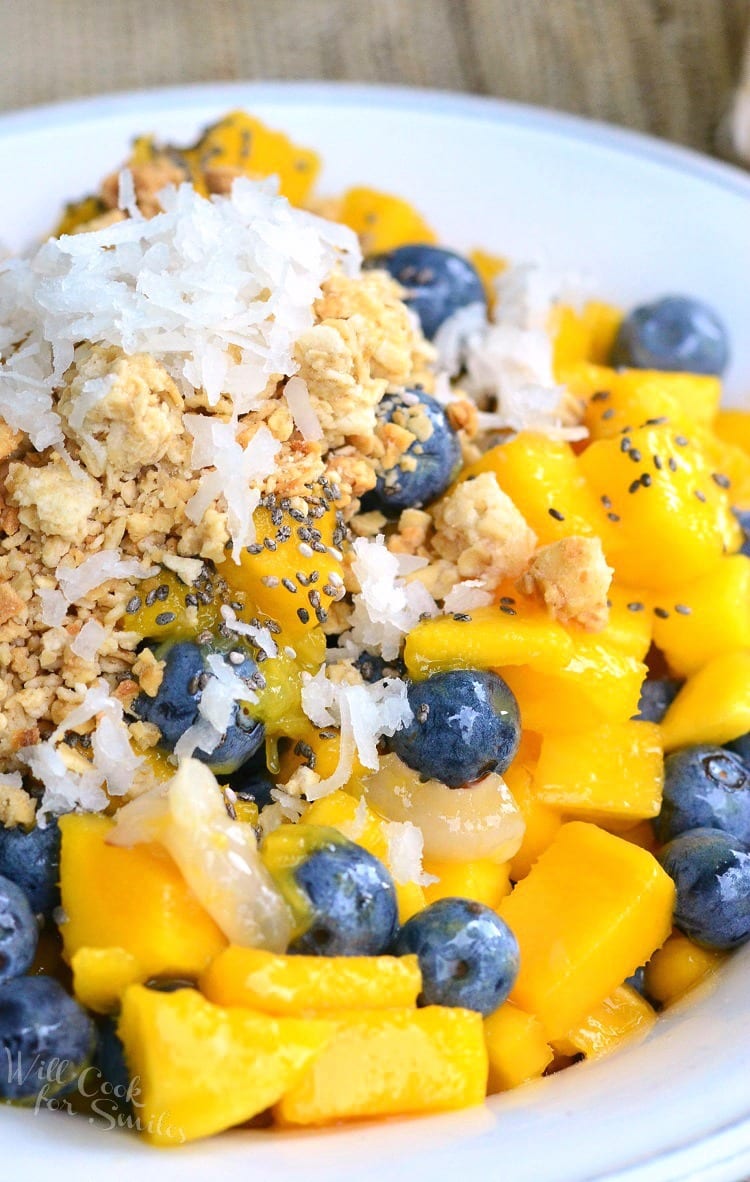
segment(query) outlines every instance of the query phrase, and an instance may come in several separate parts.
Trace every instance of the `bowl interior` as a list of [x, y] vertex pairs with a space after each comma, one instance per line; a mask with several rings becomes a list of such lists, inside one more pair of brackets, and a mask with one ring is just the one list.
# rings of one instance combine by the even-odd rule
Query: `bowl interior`
[[[83, 195], [124, 158], [131, 135], [145, 131], [188, 143], [202, 125], [238, 105], [322, 152], [325, 163], [320, 189], [331, 194], [355, 182], [397, 192], [416, 203], [446, 242], [463, 249], [478, 245], [518, 260], [536, 260], [590, 277], [592, 292], [627, 306], [667, 292], [689, 293], [714, 304], [728, 326], [733, 348], [726, 401], [742, 406], [750, 392], [750, 336], [745, 325], [750, 265], [750, 180], [733, 170], [643, 137], [566, 117], [478, 99], [351, 87], [237, 84], [120, 96], [25, 112], [0, 119], [0, 239], [14, 250], [50, 229], [64, 200]], [[398, 1163], [412, 1179], [449, 1177], [459, 1168], [488, 1168], [511, 1182], [562, 1182], [608, 1176], [625, 1179], [738, 1178], [750, 1167], [750, 1103], [744, 1047], [750, 1045], [750, 947], [737, 954], [711, 987], [668, 1012], [647, 1042], [490, 1101], [487, 1108], [441, 1117], [297, 1134], [235, 1133], [178, 1151], [180, 1177], [197, 1179], [220, 1167], [226, 1179], [243, 1178], [381, 1178]], [[101, 1163], [111, 1177], [157, 1179], [174, 1160], [115, 1130], [89, 1128], [85, 1121], [8, 1109], [0, 1113], [4, 1143], [18, 1169], [33, 1170], [51, 1152], [59, 1175], [68, 1176]]]

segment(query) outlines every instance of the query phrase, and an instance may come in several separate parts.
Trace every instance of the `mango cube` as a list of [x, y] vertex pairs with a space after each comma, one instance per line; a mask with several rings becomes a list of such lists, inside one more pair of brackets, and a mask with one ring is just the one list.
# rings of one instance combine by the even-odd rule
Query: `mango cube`
[[594, 730], [561, 735], [548, 735], [544, 738], [534, 781], [534, 790], [539, 800], [571, 817], [598, 822], [645, 819], [659, 814], [663, 784], [663, 753], [659, 726], [642, 720], [607, 724]]
[[644, 1037], [656, 1022], [656, 1012], [639, 993], [628, 985], [620, 985], [586, 1016], [584, 1020], [563, 1038], [555, 1041], [555, 1050], [566, 1055], [584, 1054], [587, 1059], [596, 1059], [605, 1056], [631, 1040]]
[[588, 400], [583, 420], [594, 440], [618, 436], [626, 428], [636, 428], [655, 418], [668, 418], [674, 427], [710, 424], [718, 408], [721, 392], [721, 380], [712, 376], [634, 369], [617, 370], [597, 365], [579, 365], [566, 373], [566, 381], [573, 393]]
[[488, 471], [494, 473], [500, 487], [514, 502], [537, 537], [541, 546], [563, 537], [603, 535], [607, 529], [605, 511], [596, 493], [589, 486], [579, 466], [578, 458], [569, 444], [535, 432], [523, 431], [507, 442], [490, 449], [478, 460], [463, 471], [462, 479]]
[[393, 1008], [414, 1006], [422, 984], [417, 956], [343, 957], [289, 956], [231, 945], [213, 961], [201, 977], [201, 991], [214, 1003], [227, 1006], [241, 1006], [281, 1016], [298, 1016], [321, 1011]]
[[721, 745], [750, 731], [750, 649], [740, 649], [716, 657], [705, 665], [686, 682], [670, 706], [661, 724], [664, 749], [670, 751], [683, 746], [698, 744]]
[[427, 859], [424, 863], [424, 871], [438, 880], [424, 887], [425, 902], [429, 904], [443, 898], [458, 897], [473, 900], [494, 909], [510, 891], [509, 863], [495, 863], [487, 859], [479, 859], [463, 862], [451, 862]]
[[127, 848], [107, 844], [106, 839], [115, 822], [98, 814], [69, 814], [61, 817], [61, 897], [66, 919], [60, 926], [65, 956], [70, 961], [79, 948], [121, 948], [138, 962], [144, 978], [165, 974], [183, 977], [195, 977], [226, 944], [225, 937], [191, 892], [173, 860], [159, 845], [140, 844]]
[[557, 381], [567, 381], [570, 371], [582, 363], [604, 364], [609, 356], [622, 316], [621, 311], [612, 305], [599, 301], [588, 301], [580, 311], [568, 305], [562, 305], [553, 311], [553, 322], [550, 327], [554, 340], [553, 370]]
[[303, 1076], [308, 1066], [330, 1041], [336, 1027], [324, 1021], [275, 1018], [243, 1009], [217, 1007], [190, 988], [166, 994], [133, 984], [124, 995], [118, 1029], [130, 1073], [137, 1086], [138, 1113], [146, 1139], [155, 1145], [174, 1146], [241, 1124], [273, 1104]]
[[654, 615], [653, 629], [654, 641], [665, 657], [671, 669], [677, 676], [688, 677], [714, 658], [733, 649], [750, 648], [750, 558], [737, 554], [722, 558], [707, 574], [680, 590], [677, 608], [668, 600], [664, 602], [662, 612]]
[[360, 237], [363, 253], [369, 255], [390, 251], [404, 245], [417, 244], [430, 244], [436, 241], [435, 233], [415, 208], [402, 198], [391, 194], [365, 187], [352, 187], [344, 193], [337, 219], [355, 231]]
[[337, 1016], [337, 1034], [298, 1083], [287, 1090], [274, 1111], [281, 1125], [319, 1125], [355, 1118], [441, 1111], [481, 1104], [485, 1098], [488, 1067], [481, 1014], [461, 1009], [430, 1006], [422, 1009], [362, 1011]]
[[650, 853], [589, 823], [571, 822], [563, 826], [545, 852], [498, 910], [519, 940], [521, 968], [509, 1000], [540, 1019], [550, 1040], [563, 1038], [659, 947], [670, 934], [675, 891], [673, 882]]
[[732, 515], [727, 491], [712, 480], [712, 466], [699, 444], [668, 423], [637, 428], [621, 436], [592, 442], [579, 458], [580, 467], [596, 497], [605, 497], [615, 520], [609, 533], [601, 536], [608, 561], [614, 566], [618, 580], [630, 586], [643, 586], [658, 591], [674, 591], [707, 573], [725, 553], [739, 549], [741, 538], [739, 527]]
[[717, 969], [726, 959], [725, 953], [700, 947], [681, 932], [675, 931], [661, 948], [656, 951], [646, 966], [645, 973], [645, 984], [649, 996], [663, 1005], [668, 1005], [681, 997], [706, 976]]
[[112, 1013], [118, 1009], [121, 997], [127, 987], [146, 979], [136, 957], [125, 949], [116, 947], [104, 948], [81, 947], [71, 956], [71, 967], [73, 978], [73, 992], [76, 999], [89, 1009], [99, 1013]]
[[510, 877], [515, 883], [526, 876], [543, 851], [549, 846], [563, 823], [560, 813], [548, 807], [539, 800], [534, 790], [534, 777], [540, 750], [540, 738], [531, 732], [524, 731], [516, 758], [504, 774], [505, 781], [523, 817], [525, 828], [521, 845], [509, 864]]
[[493, 1094], [510, 1089], [542, 1075], [553, 1059], [553, 1051], [547, 1042], [542, 1025], [534, 1015], [526, 1013], [507, 1001], [483, 1022], [489, 1061], [488, 1093]]
[[573, 655], [564, 668], [546, 674], [526, 666], [506, 666], [498, 669], [518, 699], [523, 726], [539, 733], [582, 730], [608, 722], [625, 721], [637, 713], [641, 686], [647, 670], [639, 660], [595, 635], [581, 631], [572, 637], [574, 641]]
[[509, 665], [525, 665], [543, 672], [553, 671], [564, 667], [572, 656], [573, 644], [569, 635], [561, 625], [551, 618], [545, 607], [531, 599], [515, 594], [513, 615], [503, 613], [497, 605], [475, 608], [470, 614], [470, 619], [458, 623], [449, 615], [437, 616], [417, 624], [407, 636], [404, 657], [410, 676], [422, 679], [436, 672], [465, 668], [491, 669]]

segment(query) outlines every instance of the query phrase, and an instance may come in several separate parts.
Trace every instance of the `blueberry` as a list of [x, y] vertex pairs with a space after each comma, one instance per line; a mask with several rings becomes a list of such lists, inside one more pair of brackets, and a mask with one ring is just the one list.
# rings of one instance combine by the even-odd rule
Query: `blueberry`
[[0, 1072], [0, 1097], [7, 1100], [33, 1101], [37, 1096], [49, 1098], [71, 1090], [83, 1069], [90, 1062], [96, 1047], [96, 1031], [92, 1020], [52, 977], [39, 976], [17, 978], [0, 988], [0, 1059], [4, 1067]]
[[625, 984], [636, 991], [643, 997], [647, 996], [645, 981], [645, 966], [639, 966], [634, 973], [625, 980]]
[[659, 856], [661, 864], [676, 884], [677, 894], [674, 916], [675, 924], [689, 937], [701, 945], [718, 950], [730, 949], [750, 939], [750, 852], [747, 846], [736, 838], [719, 830], [700, 828], [681, 834], [664, 847]]
[[228, 777], [228, 784], [240, 799], [254, 802], [259, 810], [272, 802], [271, 791], [276, 785], [274, 780], [268, 771], [263, 752], [259, 751]]
[[412, 722], [387, 740], [388, 748], [425, 779], [435, 779], [455, 788], [479, 779], [490, 772], [503, 773], [514, 759], [520, 740], [520, 716], [516, 699], [507, 684], [496, 673], [474, 670], [458, 670], [434, 675], [409, 687], [407, 695], [414, 717]]
[[0, 985], [26, 973], [33, 963], [38, 941], [38, 929], [36, 920], [26, 895], [21, 888], [9, 879], [0, 876]]
[[[157, 655], [166, 662], [161, 684], [154, 698], [142, 693], [135, 701], [133, 711], [140, 718], [157, 726], [161, 732], [161, 744], [171, 752], [184, 732], [199, 719], [198, 708], [205, 685], [212, 676], [208, 663], [208, 657], [217, 653], [216, 645], [183, 641], [157, 650]], [[264, 725], [253, 717], [243, 703], [234, 703], [234, 720], [217, 748], [210, 753], [199, 749], [193, 754], [219, 774], [231, 774], [258, 750], [264, 739]], [[249, 654], [238, 648], [228, 649], [219, 652], [231, 670], [252, 689], [257, 667]]]
[[[437, 401], [423, 392], [407, 391], [407, 396], [387, 394], [377, 408], [378, 420], [382, 423], [392, 421], [415, 434], [416, 438], [396, 464], [377, 476], [376, 486], [362, 498], [362, 511], [378, 509], [389, 516], [397, 515], [406, 508], [420, 508], [433, 502], [449, 487], [461, 467], [461, 450], [458, 438], [448, 420], [446, 413]], [[410, 405], [409, 395], [419, 400]]]
[[394, 884], [385, 866], [369, 852], [336, 834], [310, 851], [292, 873], [296, 887], [304, 893], [308, 906], [309, 926], [290, 943], [289, 953], [328, 956], [373, 956], [383, 954], [391, 944], [397, 925], [397, 904]]
[[750, 843], [750, 770], [737, 754], [717, 747], [698, 745], [678, 750], [665, 759], [664, 768], [665, 778], [661, 811], [653, 823], [658, 840], [664, 843], [689, 830], [701, 828], [722, 830], [746, 843]]
[[732, 511], [739, 524], [743, 534], [743, 542], [740, 553], [746, 556], [750, 556], [750, 510], [746, 510], [735, 508]]
[[364, 681], [371, 684], [386, 678], [406, 678], [406, 669], [403, 661], [399, 658], [386, 662], [381, 656], [364, 651], [354, 662]]
[[674, 678], [656, 678], [644, 681], [641, 690], [638, 712], [634, 718], [660, 724], [666, 712], [684, 683]]
[[690, 297], [666, 296], [650, 304], [637, 307], [622, 322], [614, 343], [611, 359], [611, 365], [648, 369], [720, 375], [728, 364], [729, 350], [725, 328], [717, 315], [710, 307]]
[[471, 304], [479, 303], [486, 306], [486, 298], [481, 280], [474, 266], [464, 257], [446, 249], [427, 245], [405, 245], [385, 254], [374, 256], [367, 261], [367, 266], [385, 269], [406, 291], [405, 300], [417, 315], [426, 338], [432, 340], [443, 322], [460, 309]]
[[[98, 1021], [98, 1044], [94, 1062], [99, 1075], [99, 1093], [113, 1099], [117, 1108], [126, 1113], [130, 1112], [132, 1108], [130, 1098], [132, 1087], [130, 1072], [126, 1063], [123, 1045], [117, 1033], [117, 1024], [115, 1018], [105, 1017]], [[93, 1085], [87, 1085], [87, 1094], [95, 1090]], [[102, 1086], [102, 1082], [109, 1086], [105, 1090]]]
[[417, 1004], [462, 1007], [490, 1015], [506, 999], [515, 981], [519, 967], [519, 950], [515, 936], [502, 919], [488, 907], [475, 901], [459, 898], [444, 898], [430, 905], [410, 918], [398, 933], [392, 949], [396, 955], [417, 954], [422, 975], [422, 990]]
[[28, 831], [21, 827], [8, 828], [0, 827], [0, 874], [14, 882], [25, 892], [33, 912], [50, 918], [54, 909], [60, 903], [59, 881], [60, 833], [57, 821], [50, 818], [43, 829], [37, 825]]

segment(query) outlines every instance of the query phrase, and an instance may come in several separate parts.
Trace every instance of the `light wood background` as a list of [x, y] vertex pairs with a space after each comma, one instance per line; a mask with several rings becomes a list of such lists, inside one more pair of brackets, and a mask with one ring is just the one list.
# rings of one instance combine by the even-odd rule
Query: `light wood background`
[[714, 150], [716, 129], [740, 72], [743, 41], [750, 23], [750, 0], [0, 0], [0, 110], [108, 91], [212, 80], [319, 78], [405, 84], [496, 95], [581, 113], [648, 131], [708, 151]]

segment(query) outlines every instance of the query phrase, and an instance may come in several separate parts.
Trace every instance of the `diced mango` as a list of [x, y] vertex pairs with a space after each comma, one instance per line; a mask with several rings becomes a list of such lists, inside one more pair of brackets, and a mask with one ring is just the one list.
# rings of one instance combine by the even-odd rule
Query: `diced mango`
[[618, 826], [609, 823], [607, 827], [614, 831], [618, 831], [624, 839], [654, 854], [659, 847], [655, 837], [653, 826], [649, 820], [644, 820], [633, 826], [628, 825]]
[[[133, 604], [140, 603], [136, 611], [126, 613], [121, 624], [129, 631], [137, 632], [141, 637], [161, 641], [175, 641], [194, 638], [201, 631], [215, 629], [221, 622], [220, 608], [222, 601], [209, 578], [205, 579], [197, 589], [207, 593], [208, 603], [204, 603], [195, 593], [197, 588], [185, 584], [174, 572], [164, 568], [156, 575], [141, 581], [138, 585], [137, 596], [133, 596]], [[185, 600], [191, 597], [198, 602], [191, 607]]]
[[683, 373], [633, 369], [617, 370], [595, 365], [579, 365], [566, 372], [566, 381], [572, 393], [587, 399], [584, 421], [594, 440], [618, 436], [626, 428], [640, 428], [650, 420], [665, 418], [677, 429], [695, 424], [709, 425], [715, 416], [721, 396], [721, 383], [717, 377]]
[[118, 1028], [130, 1074], [137, 1084], [138, 1117], [146, 1139], [155, 1145], [174, 1146], [212, 1134], [244, 1122], [268, 1108], [301, 1079], [310, 1064], [329, 1042], [335, 1029], [329, 1022], [278, 1018], [244, 1009], [217, 1007], [190, 988], [164, 994], [135, 984], [125, 992]]
[[88, 196], [79, 201], [67, 203], [64, 208], [64, 212], [54, 231], [54, 236], [59, 237], [63, 235], [72, 234], [75, 230], [107, 212], [107, 207], [101, 198], [94, 196]]
[[464, 862], [450, 862], [428, 859], [423, 863], [426, 873], [436, 877], [437, 881], [424, 887], [425, 902], [429, 904], [443, 898], [456, 897], [470, 899], [494, 909], [510, 891], [509, 863], [496, 864], [486, 858]]
[[549, 847], [498, 910], [519, 940], [521, 969], [509, 999], [525, 1011], [538, 1015], [549, 1039], [563, 1038], [661, 945], [671, 931], [675, 886], [651, 854], [589, 823], [573, 822], [563, 825]]
[[665, 657], [672, 671], [679, 677], [690, 676], [714, 658], [735, 649], [750, 648], [750, 558], [738, 553], [722, 558], [709, 572], [680, 590], [678, 605], [663, 597], [657, 606], [661, 609], [653, 615], [653, 631], [654, 641]]
[[118, 947], [80, 947], [71, 957], [74, 996], [81, 1004], [98, 1013], [112, 1013], [118, 1009], [122, 995], [128, 986], [146, 979], [137, 958], [130, 952]]
[[493, 254], [480, 249], [471, 250], [468, 256], [478, 273], [483, 285], [488, 305], [491, 311], [496, 301], [495, 280], [508, 268], [508, 260], [504, 257]]
[[[640, 661], [644, 661], [651, 645], [653, 631], [653, 617], [644, 604], [642, 610], [637, 610], [635, 606], [643, 599], [630, 589], [613, 584], [609, 590], [610, 611], [607, 625], [596, 634], [600, 640], [618, 649]], [[580, 635], [580, 625], [568, 625], [572, 635]]]
[[507, 1001], [483, 1022], [489, 1063], [488, 1093], [493, 1094], [510, 1089], [542, 1075], [553, 1059], [553, 1051], [547, 1042], [542, 1025], [534, 1015], [526, 1013]]
[[279, 955], [258, 949], [230, 946], [213, 961], [201, 977], [201, 991], [214, 1003], [226, 1006], [241, 1006], [281, 1016], [301, 1016], [312, 1012], [410, 1007], [415, 1005], [422, 983], [417, 956], [339, 957]]
[[701, 948], [681, 932], [675, 931], [661, 948], [656, 951], [646, 966], [645, 973], [645, 984], [648, 995], [655, 1001], [667, 1006], [680, 998], [708, 974], [716, 970], [726, 960], [726, 953]]
[[[295, 732], [295, 740], [287, 745], [280, 758], [280, 779], [283, 784], [298, 767], [304, 764], [308, 765], [322, 778], [327, 778], [335, 771], [339, 761], [340, 751], [340, 732], [337, 728], [321, 729], [307, 719]], [[364, 768], [355, 751], [353, 763], [352, 777], [347, 785], [347, 790], [355, 794], [362, 778], [370, 774], [369, 770]]]
[[[245, 594], [250, 617], [259, 612], [275, 621], [282, 628], [283, 644], [295, 645], [295, 639], [318, 627], [318, 618], [341, 593], [343, 574], [341, 559], [331, 553], [339, 539], [339, 525], [335, 505], [320, 497], [321, 516], [310, 521], [306, 528], [315, 528], [321, 537], [315, 541], [328, 548], [321, 554], [298, 537], [299, 522], [284, 510], [272, 510], [260, 505], [252, 515], [258, 544], [241, 550], [238, 564], [231, 553], [217, 567], [217, 574], [227, 582], [230, 588]], [[273, 548], [260, 544], [267, 538]]]
[[742, 536], [731, 511], [727, 492], [712, 480], [711, 467], [699, 445], [668, 424], [642, 427], [620, 437], [593, 442], [581, 455], [578, 462], [596, 497], [606, 497], [616, 520], [610, 533], [601, 535], [605, 552], [620, 581], [628, 585], [648, 587], [656, 591], [675, 591], [708, 572], [726, 551], [738, 550]]
[[79, 948], [121, 948], [136, 959], [145, 977], [166, 974], [183, 977], [197, 976], [207, 964], [226, 945], [226, 939], [207, 912], [198, 903], [172, 859], [160, 846], [141, 844], [128, 848], [106, 844], [114, 822], [104, 816], [88, 814], [69, 814], [61, 817], [61, 897], [66, 919], [60, 926], [66, 958], [70, 961]]
[[284, 133], [272, 130], [241, 109], [228, 114], [219, 121], [206, 129], [194, 147], [185, 151], [183, 155], [190, 169], [193, 182], [200, 192], [206, 192], [205, 173], [208, 169], [227, 168], [255, 178], [275, 175], [279, 180], [279, 192], [294, 205], [302, 205], [307, 200], [320, 168], [320, 157], [313, 151], [294, 144]]
[[524, 731], [516, 757], [504, 774], [505, 781], [523, 817], [525, 828], [521, 846], [509, 863], [510, 878], [515, 882], [526, 876], [543, 851], [548, 847], [562, 824], [562, 816], [539, 801], [534, 791], [534, 776], [541, 747], [541, 738], [532, 732]]
[[513, 691], [518, 701], [524, 727], [540, 733], [575, 731], [594, 727], [605, 722], [625, 721], [637, 713], [640, 690], [647, 669], [642, 663], [616, 647], [608, 644], [597, 635], [581, 632], [574, 638], [574, 653], [567, 666], [553, 673], [541, 673], [527, 666], [503, 667], [498, 670]]
[[336, 1036], [297, 1084], [287, 1091], [274, 1112], [282, 1125], [318, 1125], [356, 1118], [459, 1109], [484, 1102], [488, 1070], [481, 1015], [463, 1009], [432, 1006], [417, 1010], [362, 1011], [338, 1016]]
[[643, 819], [659, 815], [663, 784], [663, 753], [659, 726], [642, 720], [606, 724], [594, 730], [544, 736], [534, 780], [534, 791], [540, 801], [572, 817], [597, 822]]
[[555, 1050], [567, 1055], [584, 1054], [587, 1059], [596, 1059], [605, 1056], [633, 1039], [645, 1037], [656, 1021], [656, 1013], [638, 992], [624, 983], [618, 987], [586, 1016], [583, 1021], [562, 1038], [555, 1041]]
[[573, 644], [567, 631], [550, 616], [545, 607], [533, 600], [515, 593], [513, 615], [503, 613], [497, 605], [475, 608], [470, 614], [470, 620], [458, 623], [449, 615], [437, 616], [417, 624], [407, 636], [404, 657], [410, 676], [423, 679], [435, 672], [463, 668], [489, 669], [507, 665], [526, 665], [533, 669], [547, 672], [563, 668], [572, 656]]
[[587, 362], [602, 365], [608, 360], [622, 315], [618, 308], [600, 301], [588, 301], [580, 311], [568, 305], [561, 305], [553, 311], [550, 331], [554, 339], [553, 370], [557, 381], [566, 381], [571, 368]]
[[736, 442], [723, 439], [711, 429], [704, 427], [696, 432], [714, 475], [714, 479], [728, 488], [731, 502], [734, 507], [746, 509], [750, 507], [750, 454]]
[[[357, 843], [388, 865], [388, 843], [382, 827], [383, 818], [347, 792], [339, 790], [312, 803], [307, 809], [303, 818], [306, 825], [330, 826]], [[417, 882], [395, 883], [400, 923], [404, 922], [425, 906], [425, 896], [423, 888]]]
[[712, 424], [713, 431], [719, 438], [729, 444], [739, 447], [750, 455], [750, 412], [745, 410], [729, 409], [720, 409]]
[[394, 195], [365, 187], [352, 187], [344, 193], [337, 219], [358, 233], [365, 256], [390, 251], [404, 245], [433, 243], [437, 240], [434, 232], [416, 209], [403, 199]]
[[500, 487], [514, 502], [542, 545], [573, 535], [592, 536], [605, 534], [608, 526], [604, 508], [585, 480], [575, 453], [569, 444], [538, 433], [523, 431], [507, 442], [490, 449], [478, 460], [463, 470], [462, 479], [488, 471], [494, 473]]
[[683, 746], [703, 743], [721, 745], [750, 731], [750, 649], [740, 649], [716, 657], [688, 679], [668, 709], [662, 723], [662, 738], [665, 751], [670, 751]]

